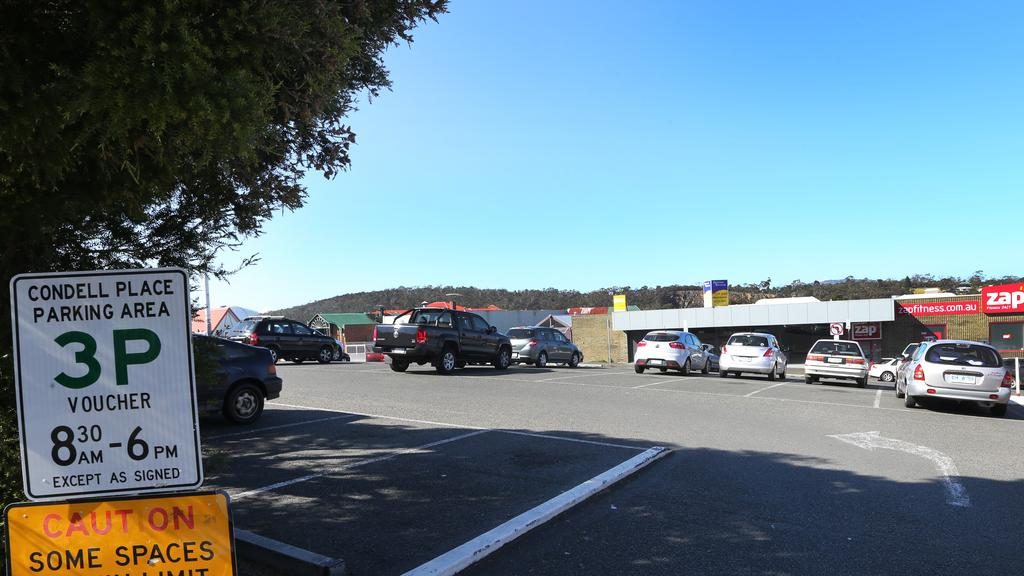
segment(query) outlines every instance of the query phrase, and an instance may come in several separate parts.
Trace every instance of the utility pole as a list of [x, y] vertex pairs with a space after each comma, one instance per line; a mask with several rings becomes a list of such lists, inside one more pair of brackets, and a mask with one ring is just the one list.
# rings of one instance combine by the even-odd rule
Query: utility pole
[[204, 275], [205, 279], [205, 290], [206, 312], [206, 335], [209, 336], [212, 334], [211, 311], [210, 300], [209, 281], [209, 277], [208, 273]]

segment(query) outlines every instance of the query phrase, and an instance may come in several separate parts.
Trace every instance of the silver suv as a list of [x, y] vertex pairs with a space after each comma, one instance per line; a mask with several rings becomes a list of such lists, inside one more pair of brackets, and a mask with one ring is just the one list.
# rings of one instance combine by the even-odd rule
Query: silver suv
[[902, 374], [896, 390], [897, 397], [904, 398], [906, 407], [914, 408], [922, 397], [935, 397], [974, 402], [989, 407], [992, 415], [1000, 417], [1005, 415], [1013, 381], [1012, 375], [1003, 365], [1002, 359], [996, 349], [989, 345], [977, 342], [956, 340], [940, 340], [920, 344]]
[[507, 335], [511, 341], [512, 351], [512, 364], [522, 363], [531, 364], [537, 367], [544, 367], [550, 362], [563, 363], [572, 368], [577, 367], [583, 358], [583, 354], [576, 345], [556, 329], [544, 327], [516, 327], [508, 330]]

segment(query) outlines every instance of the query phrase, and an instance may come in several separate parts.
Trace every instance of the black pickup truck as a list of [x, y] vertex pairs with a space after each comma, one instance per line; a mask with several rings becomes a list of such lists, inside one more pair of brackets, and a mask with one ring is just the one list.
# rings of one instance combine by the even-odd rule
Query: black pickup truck
[[413, 361], [419, 365], [431, 363], [439, 373], [448, 374], [468, 363], [489, 363], [499, 370], [507, 369], [511, 361], [511, 341], [477, 314], [443, 308], [416, 308], [403, 313], [396, 319], [394, 324], [379, 324], [374, 331], [374, 351], [384, 353], [391, 358], [390, 366], [393, 371], [404, 372]]

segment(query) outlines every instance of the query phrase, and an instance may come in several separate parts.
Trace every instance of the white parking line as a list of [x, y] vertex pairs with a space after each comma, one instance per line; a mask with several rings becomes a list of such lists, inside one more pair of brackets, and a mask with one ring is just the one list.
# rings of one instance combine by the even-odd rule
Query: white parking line
[[468, 433], [406, 449], [385, 455], [358, 461], [326, 469], [322, 472], [308, 475], [254, 489], [241, 492], [231, 495], [231, 500], [238, 500], [281, 488], [318, 478], [331, 474], [349, 470], [358, 467], [389, 460], [408, 454], [421, 453], [427, 449], [454, 442], [489, 432], [489, 430], [476, 430]]
[[558, 376], [550, 378], [538, 379], [537, 382], [549, 382], [570, 379], [592, 377], [623, 376], [628, 374], [628, 372], [606, 372], [599, 374], [582, 374], [563, 376]]
[[408, 572], [403, 576], [451, 576], [486, 557], [517, 538], [568, 510], [669, 453], [668, 448], [654, 447], [521, 514], [483, 534]]
[[204, 436], [203, 439], [209, 440], [248, 435], [255, 435], [267, 431], [291, 427], [317, 423], [336, 420], [350, 419], [358, 417], [358, 415], [348, 414], [343, 415], [291, 423], [259, 428], [255, 428], [239, 432], [230, 433], [207, 436]]
[[781, 382], [751, 392], [743, 396], [748, 398], [756, 395], [760, 393], [777, 387], [786, 385], [786, 382]]
[[667, 381], [672, 380], [681, 380], [682, 378], [678, 378], [665, 379], [667, 378], [662, 378], [657, 381], [649, 383], [636, 386], [630, 387], [630, 389], [640, 389], [663, 384]]
[[480, 427], [468, 425], [438, 422], [375, 414], [364, 413], [324, 408], [320, 408], [278, 403], [273, 403], [273, 405], [310, 410], [319, 410], [329, 412], [335, 412], [350, 415], [382, 419], [440, 426], [493, 432], [523, 436], [557, 440], [601, 446], [637, 450], [643, 450], [647, 448], [621, 444], [553, 435], [497, 428]]
[[880, 406], [880, 402], [882, 394], [882, 389], [878, 389], [874, 401], [873, 408], [879, 408]]

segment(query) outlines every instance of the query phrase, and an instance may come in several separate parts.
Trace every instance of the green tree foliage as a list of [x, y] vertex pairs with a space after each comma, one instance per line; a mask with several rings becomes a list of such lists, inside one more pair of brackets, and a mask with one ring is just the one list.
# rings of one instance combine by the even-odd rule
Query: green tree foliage
[[[301, 208], [306, 195], [300, 179], [310, 170], [330, 178], [347, 167], [355, 133], [344, 121], [362, 95], [374, 96], [391, 85], [381, 56], [389, 46], [411, 41], [413, 27], [446, 11], [446, 0], [297, 0], [288, 2], [179, 0], [82, 2], [71, 0], [3, 0], [0, 11], [0, 206], [0, 317], [9, 318], [9, 280], [14, 273], [175, 265], [197, 273], [228, 274], [211, 263], [218, 251], [238, 245], [242, 237], [260, 234], [261, 224], [277, 211]], [[21, 496], [17, 462], [10, 439], [15, 438], [11, 387], [10, 330], [0, 332], [0, 505]]]

